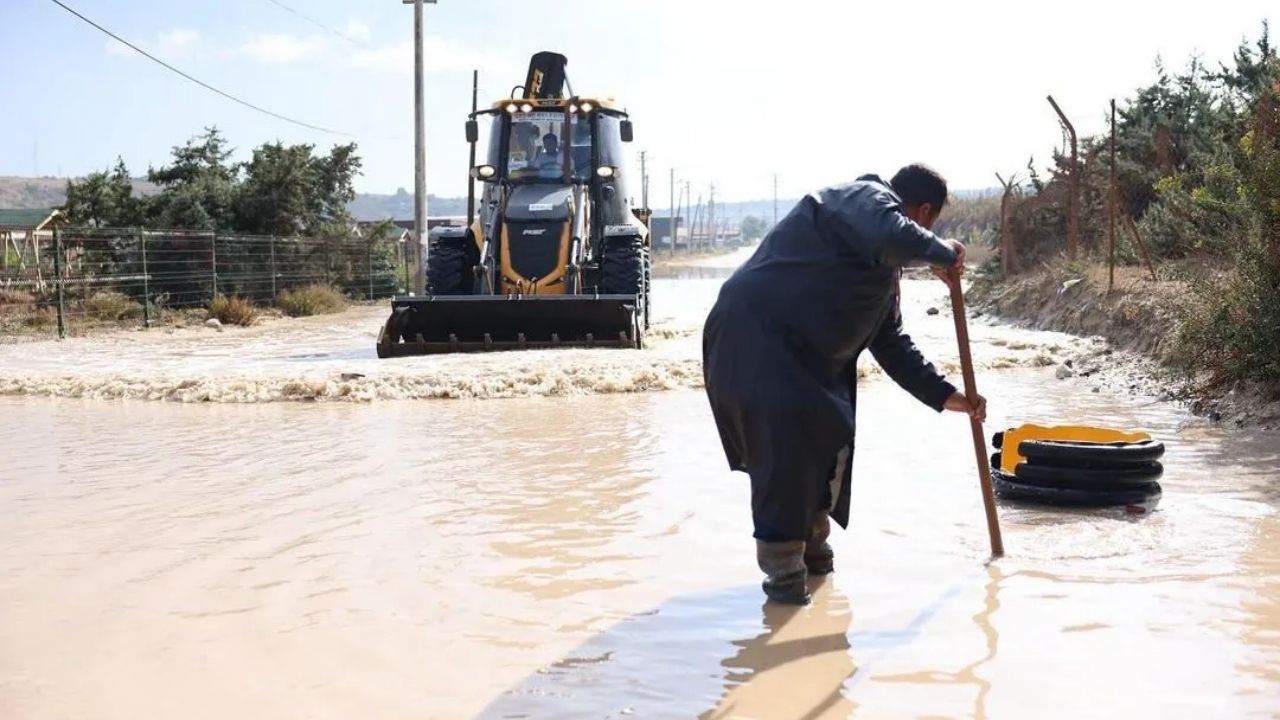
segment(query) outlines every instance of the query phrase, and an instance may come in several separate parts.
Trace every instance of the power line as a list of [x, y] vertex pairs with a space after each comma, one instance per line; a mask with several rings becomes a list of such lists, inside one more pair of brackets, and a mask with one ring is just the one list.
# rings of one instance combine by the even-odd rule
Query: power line
[[350, 43], [359, 47], [367, 47], [366, 43], [360, 41], [297, 10], [277, 0], [265, 0], [268, 2], [304, 20], [345, 40]]
[[241, 99], [198, 79], [158, 58], [93, 21], [59, 0], [49, 0], [91, 26], [138, 53], [186, 79], [238, 104], [256, 111], [298, 126], [330, 134], [350, 137], [354, 137], [352, 134], [303, 122], [266, 109]]

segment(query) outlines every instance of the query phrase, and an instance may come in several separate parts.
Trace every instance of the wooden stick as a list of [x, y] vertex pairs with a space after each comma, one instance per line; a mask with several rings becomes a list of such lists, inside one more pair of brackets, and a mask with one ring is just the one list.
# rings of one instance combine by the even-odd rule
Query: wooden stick
[[[989, 462], [982, 422], [971, 416], [971, 427], [989, 534], [992, 557], [1001, 557], [1004, 553], [1002, 538], [992, 486]], [[947, 272], [966, 396], [972, 402], [977, 396], [976, 382], [971, 354], [964, 300], [958, 270], [953, 268]]]

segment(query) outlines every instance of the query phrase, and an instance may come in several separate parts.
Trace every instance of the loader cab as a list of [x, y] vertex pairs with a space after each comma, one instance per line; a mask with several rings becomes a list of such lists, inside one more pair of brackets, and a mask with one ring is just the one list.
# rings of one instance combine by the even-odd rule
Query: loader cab
[[475, 134], [481, 139], [488, 138], [484, 164], [473, 169], [473, 176], [488, 184], [487, 189], [525, 185], [560, 185], [589, 190], [601, 220], [608, 224], [625, 224], [632, 221], [628, 189], [630, 179], [623, 170], [628, 166], [626, 144], [631, 137], [630, 122], [625, 113], [604, 102], [588, 99], [575, 98], [531, 101], [512, 100], [498, 103], [490, 110], [477, 114]]

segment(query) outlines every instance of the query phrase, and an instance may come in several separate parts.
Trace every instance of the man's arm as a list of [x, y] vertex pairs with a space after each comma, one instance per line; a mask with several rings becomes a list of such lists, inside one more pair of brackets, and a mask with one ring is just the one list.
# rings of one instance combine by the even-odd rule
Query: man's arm
[[891, 312], [870, 342], [869, 349], [877, 362], [896, 383], [924, 404], [940, 412], [956, 390], [921, 354], [910, 337], [903, 332], [899, 292], [895, 290]]
[[923, 261], [936, 266], [948, 266], [955, 263], [957, 255], [954, 249], [931, 232], [906, 217], [899, 204], [891, 194], [864, 185], [852, 190], [845, 188], [825, 192], [821, 199], [827, 215], [839, 226], [841, 233], [858, 253], [870, 260], [900, 266], [915, 261]]

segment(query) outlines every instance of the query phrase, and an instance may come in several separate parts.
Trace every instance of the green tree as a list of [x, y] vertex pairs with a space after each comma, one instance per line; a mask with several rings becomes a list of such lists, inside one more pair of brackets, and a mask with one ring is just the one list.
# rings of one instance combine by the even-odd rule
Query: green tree
[[349, 218], [346, 205], [355, 197], [354, 179], [361, 165], [353, 144], [334, 147], [327, 156], [315, 157], [313, 145], [286, 146], [277, 142], [256, 148], [250, 161], [243, 165], [244, 180], [237, 195], [236, 228], [244, 232], [285, 235], [307, 233], [331, 232], [334, 226], [345, 226]]
[[119, 157], [115, 166], [110, 172], [94, 172], [79, 182], [68, 180], [66, 191], [67, 199], [62, 209], [74, 224], [96, 227], [125, 227], [141, 224], [143, 220], [143, 202], [133, 196], [133, 187], [127, 168]]
[[743, 218], [741, 226], [741, 230], [743, 237], [746, 241], [753, 241], [758, 240], [763, 237], [766, 227], [764, 220], [754, 215], [749, 215]]
[[238, 174], [236, 166], [228, 162], [232, 154], [225, 138], [216, 127], [208, 127], [204, 133], [189, 140], [184, 146], [174, 147], [172, 151], [173, 161], [170, 165], [148, 171], [148, 179], [163, 189], [150, 203], [149, 220], [153, 226], [203, 230], [231, 229], [234, 217], [234, 204]]

